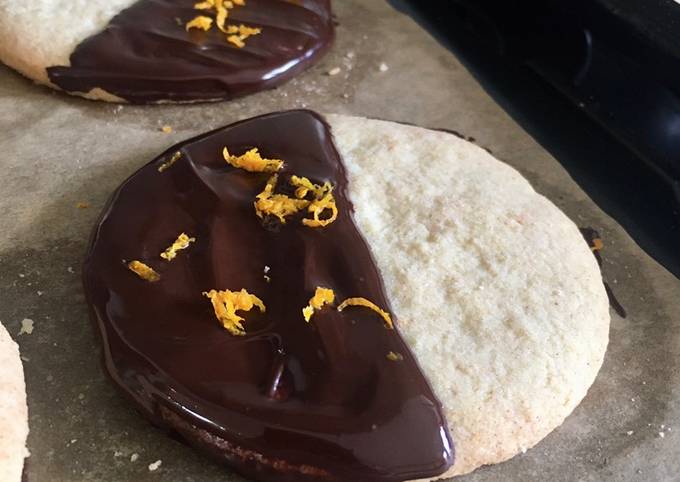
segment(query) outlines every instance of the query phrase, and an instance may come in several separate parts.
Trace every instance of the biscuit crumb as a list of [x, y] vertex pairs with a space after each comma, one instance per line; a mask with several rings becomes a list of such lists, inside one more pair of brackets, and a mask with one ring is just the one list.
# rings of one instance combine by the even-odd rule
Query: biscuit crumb
[[148, 470], [153, 472], [159, 469], [162, 463], [161, 459], [156, 461], [148, 465]]
[[660, 438], [664, 438], [665, 437], [665, 433], [661, 431], [659, 433], [658, 431], [658, 435]]
[[173, 129], [170, 125], [163, 125], [161, 128], [161, 130], [162, 132], [167, 134], [172, 133]]
[[245, 330], [242, 325], [244, 318], [237, 315], [235, 311], [249, 311], [255, 306], [259, 308], [260, 312], [264, 313], [266, 310], [265, 306], [261, 299], [243, 289], [237, 292], [233, 292], [229, 290], [218, 291], [213, 289], [208, 292], [201, 293], [210, 299], [216, 316], [221, 323], [223, 327], [233, 335], [238, 336], [242, 336], [246, 334]]
[[80, 201], [76, 204], [76, 208], [81, 209], [85, 209], [89, 207], [89, 203]]
[[396, 352], [390, 351], [386, 356], [387, 359], [391, 361], [403, 361], [403, 355], [400, 355], [402, 354]]
[[132, 453], [130, 457], [130, 462], [136, 462], [134, 461], [138, 460], [139, 456], [137, 453]]
[[225, 146], [222, 153], [226, 162], [237, 168], [243, 169], [249, 172], [262, 172], [273, 173], [279, 171], [283, 166], [283, 161], [278, 159], [270, 159], [262, 158], [257, 148], [254, 148], [247, 151], [239, 156], [231, 155]]
[[634, 434], [634, 431], [632, 430], [630, 430], [626, 432], [626, 435], [630, 436]]
[[165, 251], [160, 254], [160, 257], [168, 261], [170, 261], [177, 256], [177, 251], [185, 249], [189, 247], [190, 243], [195, 242], [197, 238], [191, 237], [182, 232], [172, 244]]
[[147, 281], [152, 282], [156, 282], [160, 280], [160, 276], [157, 272], [147, 265], [137, 260], [133, 260], [127, 264], [127, 267], [141, 278]]
[[158, 172], [162, 172], [161, 173], [170, 167], [178, 160], [181, 158], [182, 154], [180, 151], [176, 151], [170, 158], [170, 159], [163, 163], [158, 167]]
[[336, 310], [343, 311], [346, 307], [351, 306], [361, 306], [366, 307], [374, 311], [380, 315], [384, 320], [387, 328], [393, 329], [393, 323], [391, 319], [390, 314], [380, 308], [372, 302], [362, 297], [355, 297], [351, 298], [348, 298], [341, 303]]
[[390, 69], [389, 68], [384, 62], [379, 65], [379, 71], [381, 72], [385, 72]]
[[340, 73], [341, 71], [342, 70], [338, 67], [337, 67], [330, 69], [327, 73], [327, 75], [332, 76], [334, 76]]
[[31, 335], [34, 329], [34, 321], [30, 319], [26, 318], [21, 321], [21, 327], [19, 332], [18, 335], [22, 335], [24, 334]]
[[332, 289], [321, 287], [317, 287], [313, 296], [309, 301], [309, 305], [302, 309], [303, 316], [306, 322], [310, 322], [311, 317], [314, 313], [315, 310], [320, 310], [324, 304], [332, 304], [335, 299], [335, 295]]

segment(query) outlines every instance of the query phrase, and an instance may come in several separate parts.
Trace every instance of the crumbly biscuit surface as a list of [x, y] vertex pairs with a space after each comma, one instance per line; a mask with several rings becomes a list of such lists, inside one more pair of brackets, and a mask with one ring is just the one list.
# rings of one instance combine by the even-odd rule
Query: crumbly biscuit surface
[[[109, 0], [105, 1], [79, 0], [33, 0], [26, 2], [19, 2], [11, 0], [0, 0], [0, 60], [6, 64], [39, 83], [51, 85], [48, 78], [46, 68], [53, 66], [70, 66], [69, 57], [80, 42], [102, 30], [117, 13], [133, 4], [136, 0]], [[106, 93], [102, 91], [90, 93], [93, 98], [99, 98]], [[105, 98], [101, 100], [116, 100]]]
[[21, 480], [24, 459], [28, 454], [25, 447], [28, 430], [26, 396], [23, 369], [19, 354], [18, 347], [0, 323], [0, 481], [7, 482], [17, 482]]
[[597, 263], [573, 222], [548, 200], [537, 193], [517, 171], [496, 159], [482, 149], [451, 134], [382, 121], [332, 115], [328, 117], [339, 150], [348, 169], [350, 197], [354, 205], [356, 223], [367, 240], [381, 272], [400, 328], [444, 407], [456, 447], [456, 463], [446, 476], [468, 473], [481, 465], [501, 462], [533, 446], [562, 423], [584, 397], [601, 366], [608, 341], [609, 319], [608, 303]]

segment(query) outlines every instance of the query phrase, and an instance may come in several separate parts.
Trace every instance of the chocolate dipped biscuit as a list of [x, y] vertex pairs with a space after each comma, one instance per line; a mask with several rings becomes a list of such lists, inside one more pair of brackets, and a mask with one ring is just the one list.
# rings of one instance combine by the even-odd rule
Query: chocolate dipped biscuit
[[255, 480], [410, 480], [463, 474], [485, 464], [498, 463], [530, 448], [563, 422], [585, 395], [601, 365], [607, 344], [609, 323], [608, 304], [597, 263], [574, 223], [516, 172], [480, 148], [449, 133], [383, 121], [289, 110], [240, 121], [173, 147], [130, 177], [113, 196], [96, 228], [84, 267], [84, 285], [94, 321], [101, 332], [108, 373], [148, 419], [179, 434], [190, 444]]
[[77, 95], [104, 101], [142, 103], [190, 102], [229, 99], [277, 86], [312, 65], [327, 51], [334, 37], [330, 0], [195, 0], [98, 0], [90, 1], [40, 0], [27, 9], [17, 4], [0, 5], [0, 60], [37, 82]]

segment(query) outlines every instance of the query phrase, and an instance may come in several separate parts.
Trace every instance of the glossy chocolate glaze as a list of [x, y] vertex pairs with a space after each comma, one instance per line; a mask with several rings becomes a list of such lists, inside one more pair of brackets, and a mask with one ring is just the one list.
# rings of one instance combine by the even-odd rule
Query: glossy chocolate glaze
[[[379, 316], [366, 308], [322, 309], [306, 324], [301, 312], [318, 285], [335, 289], [337, 302], [351, 296], [363, 296], [390, 311], [381, 279], [369, 249], [353, 221], [345, 170], [325, 121], [310, 111], [287, 111], [243, 121], [177, 145], [130, 177], [113, 196], [94, 234], [84, 268], [84, 285], [92, 315], [103, 336], [106, 367], [114, 380], [155, 424], [172, 428], [192, 444], [233, 465], [240, 473], [262, 480], [398, 481], [438, 475], [452, 465], [453, 448], [439, 403], [398, 331], [387, 329]], [[270, 175], [246, 172], [227, 165], [220, 154], [223, 146], [237, 154], [256, 146], [264, 157], [283, 159], [286, 164], [279, 178], [279, 191], [292, 173], [335, 184], [338, 219], [324, 229], [305, 228], [295, 217], [284, 225], [262, 221], [254, 214], [253, 201]], [[267, 313], [250, 312], [245, 316], [245, 337], [231, 336], [217, 321], [209, 301], [200, 292], [212, 289], [245, 289], [263, 299]], [[160, 282], [145, 282], [126, 269], [122, 260], [140, 259], [161, 273]], [[158, 256], [182, 231], [198, 239], [169, 263]], [[157, 168], [179, 151], [183, 156], [160, 174]], [[385, 356], [391, 351], [403, 354], [403, 361], [390, 361]], [[269, 266], [270, 283], [264, 279], [264, 266]]]
[[162, 101], [191, 101], [227, 99], [276, 86], [310, 66], [329, 48], [334, 34], [329, 0], [247, 0], [246, 4], [229, 10], [228, 24], [242, 24], [262, 28], [262, 34], [247, 38], [245, 47], [239, 48], [226, 41], [226, 35], [213, 26], [208, 32], [195, 29], [185, 30], [185, 24], [199, 14], [206, 14], [194, 9], [192, 0], [139, 0], [113, 18], [103, 31], [81, 42], [70, 57], [70, 66], [54, 66], [47, 69], [50, 81], [66, 91], [85, 93], [97, 87], [130, 102], [143, 103]]

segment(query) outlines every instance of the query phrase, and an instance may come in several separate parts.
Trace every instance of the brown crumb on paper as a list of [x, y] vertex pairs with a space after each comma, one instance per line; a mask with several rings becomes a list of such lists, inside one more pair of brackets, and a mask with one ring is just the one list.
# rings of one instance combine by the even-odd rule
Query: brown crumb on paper
[[32, 319], [24, 318], [21, 322], [21, 327], [19, 332], [18, 335], [22, 335], [24, 334], [31, 335], [34, 329], [34, 322]]
[[173, 129], [170, 125], [165, 125], [161, 127], [161, 130], [162, 132], [167, 134], [172, 133]]
[[144, 280], [151, 282], [155, 282], [160, 280], [160, 276], [157, 272], [147, 265], [142, 262], [137, 260], [133, 260], [127, 264], [128, 269], [129, 269], [140, 277]]
[[261, 313], [266, 311], [265, 306], [261, 299], [243, 289], [237, 292], [233, 292], [229, 290], [219, 291], [213, 289], [202, 294], [210, 299], [214, 309], [215, 315], [225, 329], [235, 336], [244, 336], [246, 332], [241, 322], [245, 319], [235, 313], [237, 311], [249, 311], [254, 307], [258, 307]]
[[309, 305], [302, 309], [303, 317], [308, 323], [316, 310], [320, 310], [324, 304], [332, 304], [335, 299], [335, 295], [332, 289], [321, 287], [317, 287], [314, 295], [309, 301]]
[[402, 354], [396, 352], [390, 351], [386, 356], [387, 359], [394, 362], [399, 361], [403, 361], [403, 355], [400, 355]]
[[353, 297], [345, 300], [338, 306], [337, 310], [342, 311], [349, 306], [362, 306], [370, 309], [374, 311], [380, 315], [384, 320], [387, 328], [393, 329], [393, 323], [390, 314], [380, 308], [372, 302], [362, 297]]
[[79, 202], [76, 204], [76, 208], [80, 209], [84, 209], [89, 208], [89, 203], [85, 202]]
[[591, 250], [594, 251], [598, 251], [602, 249], [603, 247], [603, 242], [601, 238], [597, 237], [592, 239], [592, 243]]
[[172, 245], [167, 248], [164, 252], [160, 254], [160, 257], [168, 261], [170, 261], [176, 257], [177, 251], [185, 249], [189, 247], [190, 243], [197, 241], [194, 237], [190, 237], [184, 233], [181, 233], [173, 243]]

